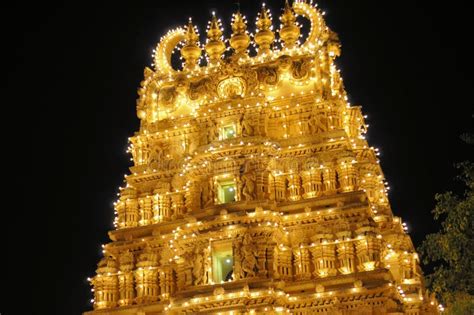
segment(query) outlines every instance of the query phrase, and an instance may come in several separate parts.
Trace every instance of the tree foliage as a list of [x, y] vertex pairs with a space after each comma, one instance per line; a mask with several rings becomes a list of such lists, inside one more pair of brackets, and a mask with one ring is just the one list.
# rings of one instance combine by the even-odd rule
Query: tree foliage
[[[434, 272], [427, 277], [429, 287], [446, 306], [449, 314], [474, 314], [474, 241], [473, 236], [474, 232], [474, 162], [464, 162], [456, 165], [460, 172], [459, 178], [465, 185], [465, 191], [461, 194], [456, 194], [450, 191], [435, 196], [436, 206], [432, 211], [435, 220], [441, 220], [441, 228], [439, 232], [427, 235], [420, 248], [424, 264], [434, 264]], [[472, 136], [468, 137], [464, 136], [465, 141], [472, 144]]]

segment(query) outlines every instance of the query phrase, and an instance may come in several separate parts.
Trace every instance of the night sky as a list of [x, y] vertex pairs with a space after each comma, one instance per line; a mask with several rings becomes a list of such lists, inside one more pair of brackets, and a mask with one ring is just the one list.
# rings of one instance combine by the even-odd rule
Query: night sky
[[[108, 241], [107, 233], [113, 226], [113, 201], [130, 164], [126, 140], [139, 128], [134, 105], [145, 65], [150, 67], [152, 49], [169, 28], [184, 24], [191, 15], [203, 34], [212, 9], [217, 11], [229, 33], [231, 13], [236, 9], [235, 1], [155, 1], [92, 3], [78, 2], [56, 3], [39, 1], [34, 4], [22, 3], [1, 9], [2, 52], [7, 54], [1, 61], [7, 84], [2, 84], [3, 169], [3, 181], [9, 187], [2, 193], [2, 240], [6, 247], [2, 245], [2, 292], [9, 292], [0, 299], [0, 314], [78, 314], [91, 308], [89, 301], [92, 297], [86, 278], [93, 275], [101, 254], [100, 245]], [[425, 235], [438, 229], [430, 214], [436, 193], [455, 188], [453, 164], [473, 156], [471, 149], [459, 139], [459, 135], [472, 130], [474, 109], [472, 97], [473, 87], [472, 15], [463, 2], [453, 0], [442, 5], [417, 1], [376, 1], [321, 0], [319, 4], [326, 12], [327, 24], [339, 34], [342, 42], [342, 57], [338, 60], [351, 103], [362, 106], [370, 124], [368, 142], [381, 150], [381, 164], [391, 188], [390, 199], [394, 213], [406, 221], [416, 247]], [[241, 0], [241, 10], [249, 17], [251, 31], [260, 1]], [[276, 20], [284, 1], [273, 0], [268, 3]]]

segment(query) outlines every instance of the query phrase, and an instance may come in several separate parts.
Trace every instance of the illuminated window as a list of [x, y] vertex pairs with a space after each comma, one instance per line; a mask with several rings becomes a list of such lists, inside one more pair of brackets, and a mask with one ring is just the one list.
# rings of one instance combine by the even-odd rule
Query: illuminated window
[[233, 266], [232, 243], [228, 241], [223, 242], [217, 242], [213, 244], [212, 249], [212, 275], [214, 283], [218, 283], [230, 281], [232, 280], [233, 270]]
[[236, 128], [234, 124], [229, 124], [231, 125], [226, 125], [222, 127], [222, 139], [226, 139], [235, 138], [236, 136]]
[[226, 180], [222, 179], [224, 180], [219, 180], [217, 181], [218, 191], [218, 200], [220, 204], [235, 202], [236, 192], [236, 187], [235, 180]]

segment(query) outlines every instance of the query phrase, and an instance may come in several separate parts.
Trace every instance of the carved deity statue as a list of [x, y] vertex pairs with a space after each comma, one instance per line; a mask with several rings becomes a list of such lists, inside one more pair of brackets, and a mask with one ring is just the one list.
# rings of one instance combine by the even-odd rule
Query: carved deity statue
[[198, 248], [197, 248], [195, 252], [193, 264], [193, 270], [192, 270], [194, 278], [194, 285], [199, 285], [204, 284], [203, 278], [204, 276], [203, 267], [204, 269], [204, 258], [202, 254], [200, 252]]
[[310, 134], [315, 134], [319, 132], [323, 132], [327, 131], [327, 125], [325, 121], [324, 122], [325, 119], [322, 113], [313, 114], [315, 113], [313, 113], [309, 119], [308, 123], [309, 129]]
[[208, 142], [209, 142], [220, 139], [219, 138], [219, 130], [218, 126], [216, 122], [211, 122], [211, 125], [208, 130]]
[[255, 127], [256, 127], [252, 119], [253, 118], [248, 115], [243, 115], [240, 121], [241, 126], [242, 130], [242, 136], [253, 136], [255, 132]]
[[233, 255], [234, 262], [233, 271], [233, 280], [238, 280], [244, 278], [244, 276], [242, 268], [242, 261], [243, 259], [241, 251], [242, 251], [242, 244], [240, 240], [238, 240], [234, 242]]
[[250, 169], [250, 165], [247, 163], [245, 166], [244, 173], [241, 177], [242, 185], [242, 195], [243, 199], [248, 201], [250, 200], [254, 200], [255, 198], [256, 190], [255, 192], [256, 182], [255, 184], [256, 179], [256, 175], [254, 171]]
[[242, 242], [242, 246], [241, 250], [242, 256], [242, 269], [246, 276], [247, 277], [253, 277], [256, 275], [257, 263], [257, 258], [256, 260], [257, 253], [257, 249], [250, 235], [251, 234], [246, 234]]
[[214, 190], [212, 180], [211, 178], [203, 183], [203, 185], [201, 189], [201, 205], [203, 209], [212, 205], [214, 201]]
[[204, 259], [204, 268], [203, 283], [206, 284], [210, 283], [212, 278], [211, 269], [212, 271], [212, 262], [210, 248], [206, 247], [204, 249], [203, 261]]

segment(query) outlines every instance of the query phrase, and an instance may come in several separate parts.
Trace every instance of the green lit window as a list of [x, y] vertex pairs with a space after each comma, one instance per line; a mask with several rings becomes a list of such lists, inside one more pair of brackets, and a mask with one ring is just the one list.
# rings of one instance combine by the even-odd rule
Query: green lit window
[[236, 192], [236, 186], [235, 181], [231, 180], [232, 181], [219, 181], [218, 184], [218, 199], [220, 204], [235, 202]]
[[232, 242], [222, 242], [213, 244], [212, 255], [212, 262], [213, 266], [212, 271], [212, 275], [214, 283], [220, 283], [230, 281], [232, 280], [233, 272], [233, 264], [234, 262], [232, 252]]
[[235, 138], [236, 136], [236, 130], [235, 125], [231, 124], [232, 125], [227, 125], [222, 127], [222, 139], [226, 139]]

